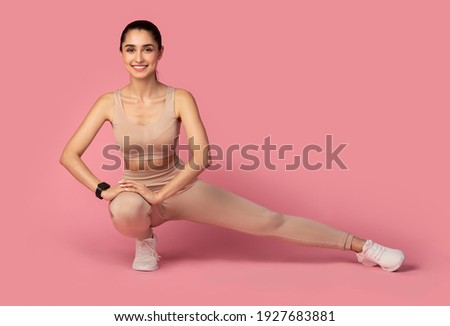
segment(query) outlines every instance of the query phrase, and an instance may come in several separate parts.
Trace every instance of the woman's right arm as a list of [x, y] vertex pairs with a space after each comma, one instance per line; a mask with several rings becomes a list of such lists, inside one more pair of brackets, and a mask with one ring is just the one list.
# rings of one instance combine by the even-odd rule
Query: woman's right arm
[[[106, 120], [111, 120], [113, 105], [113, 94], [109, 93], [100, 97], [93, 106], [76, 131], [66, 145], [60, 157], [60, 163], [79, 181], [92, 191], [95, 192], [97, 186], [101, 181], [93, 174], [82, 160], [81, 157], [92, 141]], [[119, 185], [116, 185], [107, 190], [102, 192], [102, 198], [112, 200], [119, 192], [123, 191]]]

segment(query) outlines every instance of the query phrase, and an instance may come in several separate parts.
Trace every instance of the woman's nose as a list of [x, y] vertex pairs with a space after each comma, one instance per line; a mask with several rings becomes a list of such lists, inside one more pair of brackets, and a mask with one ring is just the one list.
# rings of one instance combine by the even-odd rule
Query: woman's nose
[[139, 62], [143, 61], [143, 57], [140, 51], [137, 51], [136, 61]]

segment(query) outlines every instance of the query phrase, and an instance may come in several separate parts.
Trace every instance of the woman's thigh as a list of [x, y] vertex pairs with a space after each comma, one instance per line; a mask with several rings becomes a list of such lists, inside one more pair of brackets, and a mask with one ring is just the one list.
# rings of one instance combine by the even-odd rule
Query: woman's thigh
[[193, 186], [185, 191], [175, 195], [166, 200], [163, 205], [166, 213], [166, 218], [173, 220], [187, 220], [196, 222], [216, 225], [240, 231], [258, 234], [264, 233], [264, 228], [269, 228], [274, 227], [276, 223], [280, 223], [282, 219], [282, 215], [268, 209], [249, 200], [217, 186], [198, 180]]
[[256, 235], [277, 237], [303, 245], [342, 249], [350, 248], [352, 235], [322, 223], [303, 217], [282, 214], [271, 210], [219, 187], [198, 180], [191, 188], [168, 199], [164, 204], [167, 218], [186, 220], [220, 226], [235, 230]]

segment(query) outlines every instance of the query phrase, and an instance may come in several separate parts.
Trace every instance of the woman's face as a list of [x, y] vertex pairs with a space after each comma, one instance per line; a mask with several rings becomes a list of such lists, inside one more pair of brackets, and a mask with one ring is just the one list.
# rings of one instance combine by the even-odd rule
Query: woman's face
[[142, 79], [150, 77], [156, 73], [157, 64], [163, 53], [163, 47], [158, 51], [158, 45], [148, 31], [135, 29], [127, 32], [125, 40], [122, 44], [122, 53], [123, 61], [128, 72], [135, 78]]

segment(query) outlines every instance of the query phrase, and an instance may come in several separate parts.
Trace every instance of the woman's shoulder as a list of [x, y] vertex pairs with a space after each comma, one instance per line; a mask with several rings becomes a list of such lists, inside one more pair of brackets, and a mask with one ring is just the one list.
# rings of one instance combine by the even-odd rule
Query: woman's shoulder
[[174, 107], [175, 115], [180, 118], [182, 112], [189, 112], [193, 110], [197, 111], [197, 106], [196, 101], [193, 95], [189, 90], [182, 88], [177, 88], [173, 87], [174, 89], [174, 97], [175, 103]]
[[110, 104], [114, 102], [115, 91], [111, 91], [100, 95], [97, 99], [96, 103], [100, 104], [101, 105], [105, 105]]
[[92, 108], [92, 111], [96, 111], [97, 112], [103, 116], [108, 120], [112, 121], [113, 116], [114, 102], [114, 93], [116, 92], [106, 92], [108, 93], [101, 94], [97, 99], [94, 104]]
[[188, 90], [183, 88], [171, 87], [175, 89], [174, 90], [175, 101], [179, 103], [183, 103], [183, 102], [195, 100], [193, 94]]

